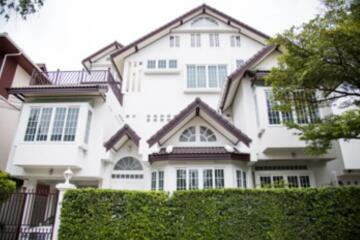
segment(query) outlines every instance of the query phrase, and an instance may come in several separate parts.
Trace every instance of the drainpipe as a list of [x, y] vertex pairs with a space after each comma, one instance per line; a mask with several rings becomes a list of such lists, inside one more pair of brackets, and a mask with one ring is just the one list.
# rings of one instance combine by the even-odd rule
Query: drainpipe
[[22, 55], [22, 51], [21, 51], [17, 53], [11, 53], [5, 54], [5, 56], [2, 63], [0, 70], [0, 79], [1, 79], [3, 71], [4, 70], [7, 58], [10, 57], [18, 56]]

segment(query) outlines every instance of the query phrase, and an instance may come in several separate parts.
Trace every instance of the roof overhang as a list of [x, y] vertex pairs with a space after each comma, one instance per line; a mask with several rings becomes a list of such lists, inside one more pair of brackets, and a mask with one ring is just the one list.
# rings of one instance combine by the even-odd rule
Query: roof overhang
[[223, 147], [174, 147], [171, 152], [167, 152], [165, 149], [161, 149], [159, 153], [153, 153], [149, 155], [149, 162], [152, 163], [156, 161], [198, 161], [220, 160], [222, 161], [227, 160], [231, 160], [250, 161], [250, 154], [246, 153], [241, 153], [235, 149], [231, 152], [227, 150]]
[[243, 133], [226, 119], [205, 103], [200, 100], [200, 98], [196, 98], [196, 99], [165, 125], [157, 132], [147, 141], [150, 147], [156, 143], [158, 143], [161, 145], [177, 132], [187, 123], [192, 119], [196, 117], [200, 117], [220, 132], [226, 137], [234, 144], [236, 144], [240, 141], [244, 143], [249, 146], [251, 139]]
[[118, 72], [122, 72], [123, 70], [125, 57], [126, 57], [136, 52], [152, 43], [158, 39], [170, 33], [172, 29], [180, 26], [197, 16], [203, 14], [207, 14], [223, 22], [228, 25], [237, 29], [243, 34], [265, 45], [270, 37], [267, 35], [261, 32], [238, 20], [231, 17], [220, 11], [205, 4], [203, 4], [191, 10], [177, 18], [171, 21], [149, 33], [117, 51], [111, 55], [111, 60]]
[[7, 89], [8, 93], [13, 95], [22, 101], [25, 101], [26, 98], [37, 97], [49, 97], [70, 96], [99, 96], [105, 99], [105, 94], [108, 90], [108, 87], [105, 85], [68, 85], [70, 86], [63, 85], [59, 86], [45, 85], [38, 86], [24, 87], [19, 87], [11, 88]]
[[278, 47], [274, 45], [270, 45], [263, 48], [252, 57], [244, 63], [244, 65], [236, 70], [228, 76], [220, 100], [219, 109], [223, 112], [227, 110], [232, 104], [239, 88], [240, 83], [242, 78], [248, 73], [250, 69], [258, 64], [278, 48]]
[[129, 125], [125, 124], [122, 128], [115, 133], [108, 141], [104, 143], [104, 147], [106, 148], [106, 151], [112, 149], [117, 152], [126, 142], [130, 140], [131, 141], [137, 146], [139, 146], [140, 138], [136, 133]]

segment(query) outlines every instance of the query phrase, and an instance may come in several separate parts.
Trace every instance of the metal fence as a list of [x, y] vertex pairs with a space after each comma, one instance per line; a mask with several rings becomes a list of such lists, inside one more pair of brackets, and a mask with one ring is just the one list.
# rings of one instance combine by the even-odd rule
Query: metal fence
[[58, 198], [58, 192], [52, 192], [46, 189], [31, 191], [19, 191], [12, 194], [5, 202], [0, 205], [0, 240], [51, 240], [52, 236], [55, 217]]

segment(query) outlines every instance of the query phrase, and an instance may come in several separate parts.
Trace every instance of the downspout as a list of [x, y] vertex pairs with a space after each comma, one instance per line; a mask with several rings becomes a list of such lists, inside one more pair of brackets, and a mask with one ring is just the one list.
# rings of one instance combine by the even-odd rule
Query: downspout
[[5, 54], [5, 56], [2, 63], [0, 70], [0, 80], [2, 76], [2, 74], [3, 72], [5, 67], [6, 61], [8, 57], [19, 56], [23, 54], [21, 50], [20, 52], [16, 53], [11, 53]]

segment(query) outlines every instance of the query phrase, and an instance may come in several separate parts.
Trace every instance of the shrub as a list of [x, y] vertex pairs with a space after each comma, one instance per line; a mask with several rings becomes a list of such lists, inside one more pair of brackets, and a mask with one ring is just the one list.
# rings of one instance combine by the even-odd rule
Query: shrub
[[60, 233], [60, 239], [152, 239], [161, 240], [165, 239], [180, 240], [194, 239], [213, 240], [252, 239], [357, 239], [360, 234], [360, 188], [350, 187], [342, 188], [294, 189], [240, 190], [236, 189], [216, 190], [182, 191], [176, 192], [170, 197], [163, 193], [153, 192], [138, 192], [107, 190], [76, 190], [66, 193], [63, 205]]
[[2, 171], [0, 171], [0, 203], [1, 203], [7, 199], [10, 195], [11, 193], [15, 191], [16, 187], [16, 185], [15, 181], [14, 181], [9, 178], [9, 174], [6, 173]]

